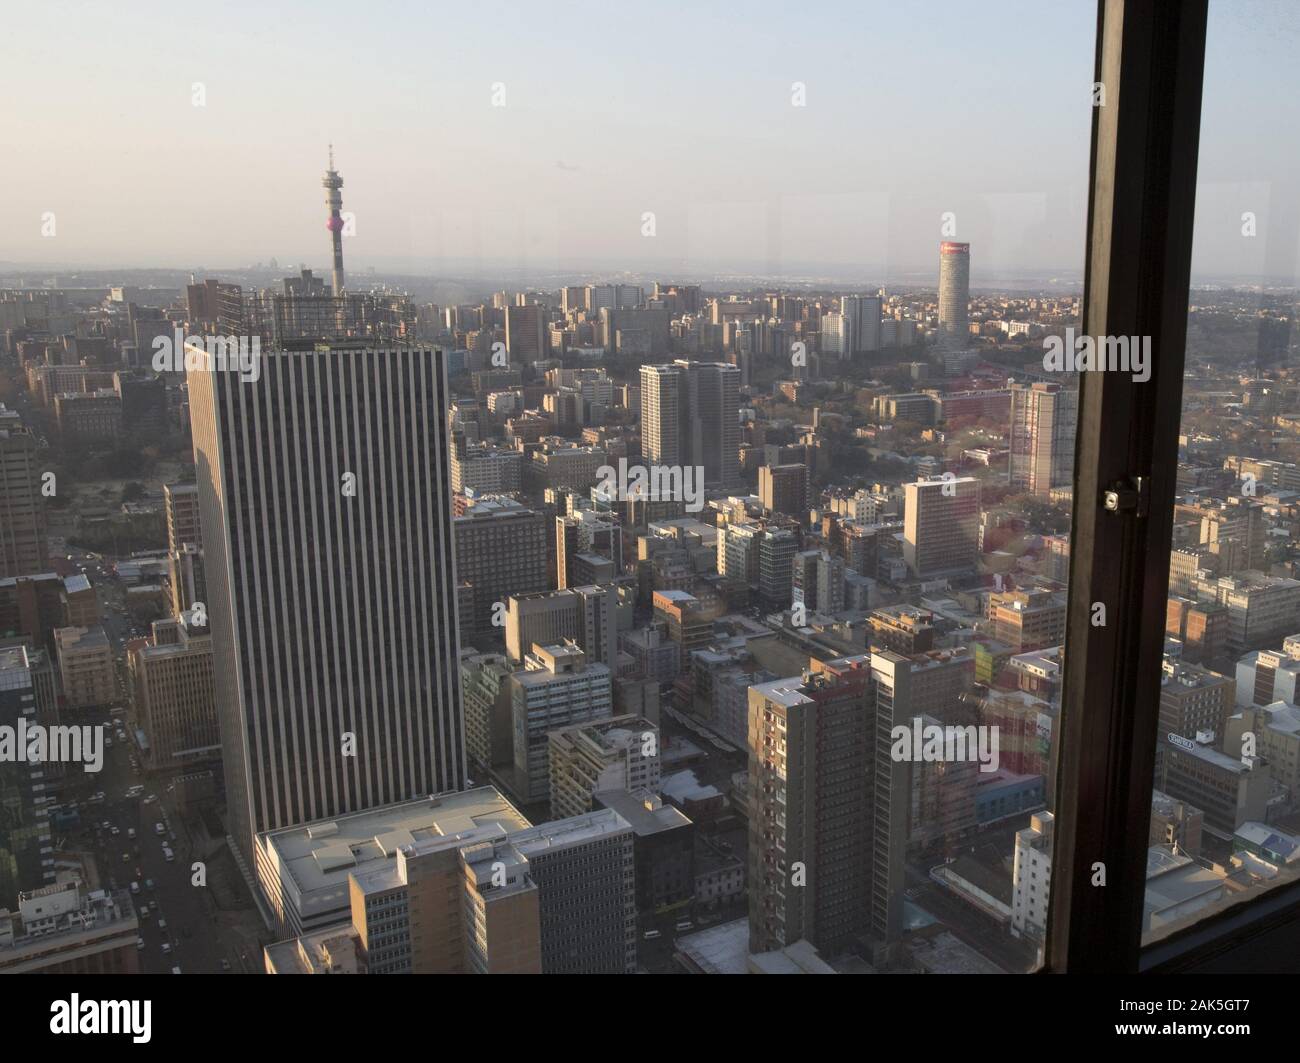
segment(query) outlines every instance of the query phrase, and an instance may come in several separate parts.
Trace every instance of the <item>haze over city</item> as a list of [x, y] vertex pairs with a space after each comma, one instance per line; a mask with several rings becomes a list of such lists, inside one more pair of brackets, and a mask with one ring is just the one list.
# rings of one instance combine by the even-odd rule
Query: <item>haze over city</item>
[[[265, 262], [320, 264], [309, 189], [332, 141], [347, 175], [356, 228], [348, 253], [357, 268], [391, 272], [532, 275], [605, 270], [906, 284], [934, 274], [931, 249], [945, 211], [956, 215], [956, 237], [981, 246], [975, 286], [1081, 274], [1090, 111], [1093, 9], [1076, 3], [933, 4], [923, 18], [906, 5], [752, 5], [742, 14], [667, 3], [647, 23], [636, 11], [595, 4], [377, 5], [362, 18], [354, 5], [331, 2], [267, 8], [242, 2], [187, 14], [189, 47], [154, 49], [152, 33], [174, 10], [161, 2], [125, 5], [111, 19], [133, 48], [104, 50], [102, 8], [92, 4], [25, 5], [11, 13], [0, 74], [14, 100], [25, 85], [40, 89], [0, 118], [0, 137], [23, 147], [0, 200], [0, 270], [25, 266], [231, 268]], [[1290, 94], [1277, 85], [1255, 96], [1235, 79], [1221, 78], [1206, 105], [1195, 272], [1208, 278], [1286, 274], [1295, 268], [1298, 161]], [[1210, 36], [1224, 56], [1246, 52], [1265, 71], [1297, 44], [1276, 4], [1214, 5]], [[1240, 212], [1270, 215], [1269, 237], [1240, 240]], [[1027, 22], [1036, 46], [1019, 45], [1006, 29]], [[41, 237], [41, 218], [49, 210], [58, 217], [58, 237]], [[656, 236], [640, 234], [646, 211], [656, 213]], [[791, 105], [795, 82], [806, 85], [806, 106]], [[194, 83], [204, 86], [204, 105], [193, 105]], [[493, 106], [493, 85], [503, 86], [503, 106]]]

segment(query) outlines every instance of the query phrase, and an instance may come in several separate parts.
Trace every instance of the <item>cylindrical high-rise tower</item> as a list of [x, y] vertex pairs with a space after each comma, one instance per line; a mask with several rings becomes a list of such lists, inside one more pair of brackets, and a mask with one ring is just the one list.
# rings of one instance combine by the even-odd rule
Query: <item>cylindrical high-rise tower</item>
[[341, 215], [341, 191], [343, 180], [334, 168], [332, 143], [329, 150], [329, 166], [322, 180], [322, 185], [327, 191], [326, 203], [330, 214], [325, 228], [331, 233], [333, 260], [333, 294], [337, 297], [344, 293], [344, 273], [342, 247], [342, 238], [343, 222]]
[[941, 242], [939, 282], [939, 329], [941, 336], [948, 336], [964, 343], [969, 339], [969, 275], [970, 243]]

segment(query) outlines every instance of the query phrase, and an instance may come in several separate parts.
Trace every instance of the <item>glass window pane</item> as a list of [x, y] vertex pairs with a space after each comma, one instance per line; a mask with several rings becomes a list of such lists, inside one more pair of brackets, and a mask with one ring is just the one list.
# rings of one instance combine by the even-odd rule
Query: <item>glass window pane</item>
[[1294, 375], [1296, 300], [1300, 245], [1300, 155], [1295, 138], [1278, 132], [1294, 126], [1300, 11], [1288, 5], [1215, 2], [1210, 4], [1178, 474], [1143, 933], [1148, 942], [1296, 878], [1300, 865], [1300, 714], [1295, 679], [1300, 673], [1300, 580], [1296, 580], [1295, 518], [1300, 497], [1300, 399]]

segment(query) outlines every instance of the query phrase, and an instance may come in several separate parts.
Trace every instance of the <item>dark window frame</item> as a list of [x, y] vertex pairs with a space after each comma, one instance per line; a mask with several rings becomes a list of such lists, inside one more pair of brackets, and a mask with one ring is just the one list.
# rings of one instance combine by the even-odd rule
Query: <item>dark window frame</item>
[[[1146, 383], [1118, 373], [1084, 374], [1080, 384], [1063, 699], [1055, 748], [1057, 780], [1051, 890], [1043, 971], [1079, 973], [1160, 973], [1281, 969], [1300, 947], [1300, 885], [1282, 888], [1225, 909], [1144, 948], [1141, 942], [1180, 423], [1208, 8], [1208, 0], [1098, 0], [1095, 81], [1105, 87], [1105, 102], [1094, 107], [1082, 332], [1092, 336], [1151, 336], [1153, 373]], [[1105, 625], [1092, 626], [1096, 602], [1105, 603]], [[1094, 885], [1097, 864], [1104, 865], [1105, 885]]]

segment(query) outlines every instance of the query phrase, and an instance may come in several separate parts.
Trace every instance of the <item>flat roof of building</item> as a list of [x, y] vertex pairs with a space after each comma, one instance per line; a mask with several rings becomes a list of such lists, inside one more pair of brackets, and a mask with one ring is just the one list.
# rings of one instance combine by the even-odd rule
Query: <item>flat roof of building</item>
[[673, 805], [664, 803], [655, 795], [642, 788], [634, 791], [620, 790], [597, 791], [592, 797], [605, 807], [613, 810], [629, 824], [637, 836], [644, 837], [691, 825], [692, 821]]
[[286, 897], [302, 898], [318, 908], [344, 907], [348, 902], [348, 875], [378, 869], [382, 862], [394, 859], [397, 849], [423, 840], [456, 835], [497, 824], [506, 833], [530, 828], [530, 822], [492, 785], [359, 811], [348, 815], [259, 834], [257, 843], [273, 856]]
[[749, 925], [747, 916], [693, 933], [676, 938], [676, 951], [700, 969], [704, 974], [748, 974], [748, 957]]

